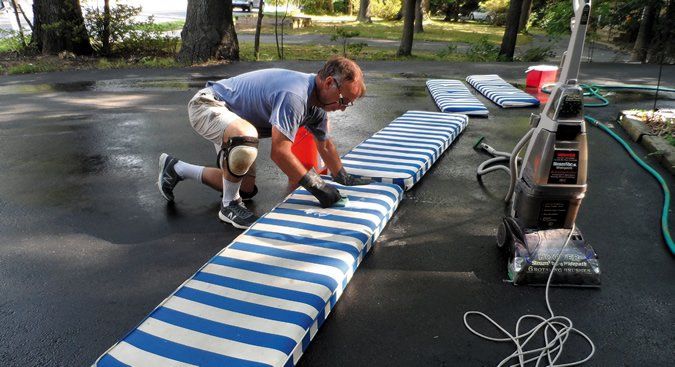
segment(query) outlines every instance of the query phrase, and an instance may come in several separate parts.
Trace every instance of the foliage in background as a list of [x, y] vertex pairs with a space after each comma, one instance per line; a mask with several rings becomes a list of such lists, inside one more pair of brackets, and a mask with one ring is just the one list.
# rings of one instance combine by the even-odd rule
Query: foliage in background
[[[113, 55], [125, 57], [134, 56], [173, 56], [177, 52], [179, 38], [166, 35], [163, 32], [166, 27], [155, 24], [153, 16], [144, 21], [139, 21], [135, 18], [140, 14], [143, 8], [118, 3], [116, 7], [111, 7], [110, 34], [110, 44]], [[104, 16], [103, 12], [97, 8], [87, 8], [85, 14], [85, 24], [90, 34], [92, 46], [97, 53], [101, 52], [102, 43]]]
[[493, 24], [499, 26], [504, 26], [506, 23], [506, 14], [507, 16], [510, 0], [486, 0], [480, 3], [480, 7], [494, 13]]
[[24, 47], [20, 35], [17, 31], [12, 31], [8, 30], [0, 29], [0, 53], [10, 52], [19, 53], [24, 53]]
[[570, 2], [566, 1], [559, 1], [548, 4], [545, 8], [541, 9], [541, 20], [539, 24], [546, 32], [553, 35], [557, 35], [570, 33], [570, 19], [574, 16], [572, 7]]
[[[345, 57], [356, 58], [367, 45], [367, 43], [362, 42], [354, 43], [350, 43], [349, 40], [360, 35], [360, 32], [356, 31], [349, 31], [342, 27], [335, 27], [335, 33], [331, 37], [331, 41], [336, 42], [336, 40], [341, 47], [342, 45], [342, 56]], [[338, 51], [336, 48], [336, 52]]]
[[498, 57], [499, 53], [500, 47], [489, 42], [487, 37], [483, 37], [477, 42], [471, 45], [467, 51], [466, 50], [466, 55], [469, 61], [480, 62], [489, 62], [496, 61]]
[[539, 47], [535, 47], [527, 49], [526, 51], [516, 57], [516, 61], [529, 62], [539, 62], [547, 60], [550, 58], [555, 56], [555, 52], [552, 51], [552, 46], [543, 46]]
[[387, 20], [393, 20], [398, 18], [399, 11], [401, 11], [402, 4], [402, 0], [370, 0], [370, 7], [372, 16], [381, 18]]

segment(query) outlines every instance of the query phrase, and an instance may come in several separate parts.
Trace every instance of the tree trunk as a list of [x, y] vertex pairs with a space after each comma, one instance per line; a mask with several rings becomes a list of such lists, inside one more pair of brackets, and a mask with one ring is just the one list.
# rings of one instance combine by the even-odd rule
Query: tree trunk
[[101, 36], [102, 46], [101, 51], [102, 55], [109, 55], [111, 51], [110, 46], [110, 33], [111, 35], [110, 28], [111, 16], [109, 2], [111, 0], [104, 0], [104, 9], [103, 28]]
[[631, 55], [631, 61], [644, 63], [646, 61], [648, 48], [652, 39], [654, 24], [657, 18], [659, 7], [654, 1], [649, 1], [644, 7], [637, 37]]
[[507, 16], [506, 27], [499, 54], [499, 59], [505, 61], [513, 61], [513, 57], [515, 52], [520, 16], [523, 0], [511, 0]]
[[522, 5], [520, 18], [518, 30], [521, 32], [525, 30], [531, 13], [532, 5], [533, 1], [531, 0], [524, 0]]
[[359, 12], [357, 17], [357, 21], [361, 22], [372, 23], [370, 8], [370, 0], [360, 0], [360, 5]]
[[182, 46], [177, 57], [179, 61], [192, 64], [206, 61], [211, 58], [223, 60], [239, 60], [239, 47], [236, 32], [234, 28], [231, 0], [188, 0], [188, 5], [185, 25], [181, 33]]
[[327, 10], [330, 15], [334, 14], [334, 7], [333, 0], [328, 0], [327, 3]]
[[259, 8], [258, 12], [258, 16], [256, 24], [256, 28], [254, 40], [254, 54], [256, 61], [259, 60], [259, 50], [260, 40], [261, 26], [264, 15], [263, 13], [264, 1], [265, 0], [260, 0]]
[[68, 51], [80, 55], [89, 55], [93, 52], [85, 26], [79, 0], [35, 0], [33, 4], [34, 20], [34, 31], [32, 35], [31, 44], [40, 52], [44, 54], [56, 54], [62, 51]]
[[420, 33], [424, 32], [423, 25], [424, 12], [423, 9], [423, 1], [421, 0], [416, 0], [415, 5], [415, 10], [414, 29], [414, 33]]
[[658, 20], [658, 24], [656, 28], [656, 34], [650, 46], [648, 62], [659, 63], [663, 61], [668, 64], [675, 62], [675, 0], [672, 0], [667, 3], [667, 7], [663, 16]]
[[410, 56], [412, 48], [413, 43], [414, 31], [414, 25], [415, 13], [414, 8], [417, 0], [404, 0], [404, 7], [403, 16], [404, 22], [402, 32], [402, 36], [400, 46], [397, 52], [397, 56]]
[[347, 13], [347, 15], [352, 16], [353, 14], [353, 1], [351, 0], [345, 0], [345, 6]]

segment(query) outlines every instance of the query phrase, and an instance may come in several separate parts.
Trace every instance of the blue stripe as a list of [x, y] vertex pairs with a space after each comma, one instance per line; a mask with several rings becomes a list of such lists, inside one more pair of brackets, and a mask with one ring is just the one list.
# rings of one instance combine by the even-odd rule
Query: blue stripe
[[164, 307], [160, 307], [154, 311], [151, 317], [176, 326], [221, 338], [235, 341], [243, 343], [277, 350], [287, 354], [290, 354], [296, 344], [295, 340], [285, 336], [247, 329], [218, 322], [206, 319]]
[[[388, 142], [393, 139], [377, 138], [371, 138], [366, 141], [366, 143], [373, 144], [386, 144], [387, 148], [394, 147], [404, 148], [411, 149], [419, 149], [435, 151], [438, 150], [433, 147], [418, 145], [413, 145]], [[384, 140], [384, 142], [381, 141]]]
[[[388, 211], [392, 209], [392, 205], [385, 201], [381, 199], [364, 197], [348, 196], [350, 201], [355, 201], [371, 203], [378, 204], [383, 207]], [[312, 195], [304, 189], [298, 189], [295, 193], [307, 195]], [[350, 186], [344, 190], [351, 190], [356, 186]], [[353, 208], [347, 208], [351, 211]], [[358, 191], [357, 189], [353, 191]]]
[[209, 273], [203, 272], [199, 272], [192, 279], [246, 292], [303, 303], [313, 307], [318, 311], [322, 309], [325, 305], [325, 301], [320, 297], [313, 294], [299, 291], [280, 288], [268, 285], [255, 283], [247, 281]]
[[417, 144], [421, 147], [431, 148], [433, 149], [442, 146], [442, 142], [438, 142], [419, 139], [413, 139], [395, 135], [393, 136], [385, 134], [381, 134], [377, 133], [371, 138], [375, 139], [384, 140], [394, 142], [409, 143], [413, 143]]
[[447, 123], [424, 123], [419, 121], [414, 123], [409, 121], [393, 121], [389, 126], [397, 127], [401, 126], [402, 127], [408, 127], [412, 128], [416, 127], [421, 128], [429, 128], [429, 130], [449, 132], [450, 131], [454, 131], [453, 124]]
[[[346, 154], [343, 158], [352, 159], [350, 156], [352, 154], [359, 154], [377, 157], [393, 158], [396, 159], [415, 160], [424, 163], [427, 161], [426, 159], [417, 157], [408, 157], [397, 155], [384, 154], [380, 153], [375, 153], [370, 150], [374, 148], [368, 148], [356, 146], [353, 150]], [[368, 150], [367, 152], [362, 152], [356, 151], [356, 149]]]
[[[343, 209], [350, 212], [357, 212], [376, 215], [381, 219], [384, 214], [380, 211], [373, 209], [360, 208], [356, 208], [350, 207], [351, 208]], [[293, 204], [310, 206], [315, 207], [319, 205], [316, 202], [311, 200], [293, 199], [286, 199], [285, 203]], [[343, 210], [342, 208], [336, 207], [330, 209], [337, 210]], [[251, 229], [246, 233], [251, 235]], [[329, 242], [331, 241], [321, 240], [321, 242]], [[284, 235], [287, 237], [291, 237], [291, 235]]]
[[[367, 159], [358, 157], [343, 157], [342, 161], [350, 160], [359, 162], [379, 164], [385, 164], [399, 166], [405, 166], [410, 167], [417, 170], [421, 168], [422, 164], [418, 163], [411, 163], [392, 161], [387, 161], [371, 159]], [[398, 158], [403, 160], [406, 158]]]
[[[265, 217], [261, 217], [257, 223], [261, 223], [288, 227], [301, 229], [320, 232], [351, 237], [356, 239], [363, 243], [367, 243], [369, 236], [363, 233], [356, 231], [345, 229], [331, 227], [312, 224], [290, 221], [286, 220], [272, 219]], [[353, 200], [359, 199], [358, 197]]]
[[317, 218], [317, 215], [313, 214], [309, 214], [302, 210], [283, 208], [277, 208], [272, 211], [278, 213], [288, 214], [308, 217], [331, 220], [350, 223], [362, 225], [366, 226], [374, 231], [377, 226], [376, 224], [368, 220], [363, 219], [337, 215], [333, 214], [321, 214]]
[[128, 367], [130, 366], [119, 361], [113, 357], [108, 354], [105, 354], [98, 362], [96, 365], [98, 367]]
[[[359, 250], [353, 246], [347, 244], [321, 239], [317, 239], [288, 234], [249, 229], [246, 233], [248, 235], [260, 238], [272, 239], [294, 243], [299, 243], [304, 245], [331, 249], [345, 252], [350, 254], [354, 259], [358, 258]], [[278, 207], [275, 211], [279, 210]]]
[[442, 139], [451, 137], [454, 134], [450, 131], [427, 130], [423, 130], [411, 128], [395, 127], [390, 128], [386, 128], [379, 133], [385, 133], [389, 134], [393, 133], [408, 134], [416, 136], [425, 136], [434, 137]]
[[221, 309], [277, 321], [292, 323], [304, 328], [309, 327], [312, 321], [310, 317], [303, 313], [276, 308], [230, 298], [194, 289], [188, 286], [184, 286], [177, 290], [174, 295], [186, 299]]
[[408, 174], [412, 176], [417, 174], [417, 170], [405, 169], [398, 169], [394, 168], [380, 167], [369, 165], [363, 165], [344, 162], [343, 165], [348, 168], [354, 168], [358, 169], [359, 168], [372, 171], [385, 172], [392, 172], [403, 173]]
[[151, 353], [167, 358], [190, 364], [208, 367], [234, 366], [241, 367], [261, 367], [268, 366], [267, 364], [235, 358], [184, 345], [154, 336], [137, 329], [128, 335], [125, 341], [139, 348]]
[[[429, 152], [420, 150], [421, 151], [413, 151], [405, 150], [395, 147], [389, 145], [385, 146], [375, 142], [367, 141], [361, 144], [367, 144], [376, 145], [376, 147], [359, 146], [359, 148], [366, 149], [378, 149], [379, 151], [383, 151], [387, 152], [388, 151], [393, 152], [422, 155], [426, 156], [430, 159], [434, 159], [434, 154]], [[428, 150], [433, 150], [432, 148]]]
[[[370, 193], [376, 193], [372, 188], [372, 186], [351, 186], [350, 185], [349, 190], [357, 192]], [[397, 191], [399, 195], [397, 196], [389, 192], [387, 192], [388, 196], [396, 202], [401, 200], [400, 196], [403, 192], [399, 186], [393, 186]]]
[[345, 262], [335, 258], [312, 254], [308, 254], [300, 252], [271, 247], [262, 246], [238, 241], [228, 246], [231, 248], [243, 251], [267, 255], [287, 259], [310, 263], [318, 264], [333, 267], [346, 274], [350, 266]]
[[212, 263], [251, 271], [259, 273], [271, 275], [313, 283], [325, 286], [332, 292], [337, 288], [337, 282], [333, 279], [323, 275], [275, 266], [226, 257], [218, 256], [212, 260]]

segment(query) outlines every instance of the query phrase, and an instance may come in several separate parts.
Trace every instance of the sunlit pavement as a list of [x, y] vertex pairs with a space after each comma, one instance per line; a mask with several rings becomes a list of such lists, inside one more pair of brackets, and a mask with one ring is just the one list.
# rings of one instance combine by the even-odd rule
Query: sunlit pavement
[[[0, 80], [0, 296], [0, 360], [3, 366], [88, 366], [240, 232], [217, 221], [219, 194], [187, 181], [176, 188], [176, 203], [168, 206], [155, 187], [157, 156], [164, 151], [191, 162], [213, 164], [213, 147], [195, 134], [187, 122], [186, 101], [207, 81], [263, 67], [285, 67], [308, 72], [320, 68], [320, 62], [246, 63], [196, 69], [92, 71], [4, 77]], [[468, 310], [482, 310], [510, 327], [522, 313], [546, 314], [542, 288], [515, 287], [503, 282], [506, 267], [495, 246], [494, 231], [504, 208], [500, 201], [507, 188], [506, 176], [498, 173], [486, 178], [484, 188], [475, 181], [475, 167], [486, 158], [471, 149], [481, 135], [493, 147], [509, 151], [526, 130], [530, 109], [502, 110], [481, 97], [491, 113], [488, 119], [472, 118], [467, 129], [406, 198], [300, 362], [302, 366], [495, 365], [512, 349], [480, 340], [462, 327], [462, 314]], [[590, 365], [668, 365], [672, 360], [672, 319], [675, 267], [659, 233], [661, 194], [657, 184], [633, 163], [613, 140], [589, 125], [589, 187], [577, 223], [600, 256], [603, 275], [601, 289], [555, 289], [551, 291], [552, 309], [569, 317], [596, 342], [597, 352]], [[464, 78], [467, 74], [498, 73], [508, 81], [523, 84], [525, 64], [459, 64], [420, 62], [363, 63], [368, 85], [367, 96], [345, 112], [330, 115], [339, 152], [345, 152], [409, 109], [436, 110], [423, 85], [427, 78]], [[656, 84], [657, 65], [583, 64], [581, 81]], [[262, 142], [257, 181], [261, 191], [251, 206], [260, 214], [282, 199], [287, 180], [269, 159], [269, 141]], [[612, 106], [587, 112], [610, 123], [622, 108], [652, 108], [652, 94], [627, 93], [611, 97]], [[570, 342], [570, 359], [587, 354], [582, 342]], [[662, 84], [675, 86], [675, 72], [672, 66], [664, 68]], [[659, 99], [658, 107], [675, 107], [673, 94]], [[673, 185], [673, 178], [649, 157], [648, 161]], [[632, 144], [641, 157], [647, 154], [640, 146]]]

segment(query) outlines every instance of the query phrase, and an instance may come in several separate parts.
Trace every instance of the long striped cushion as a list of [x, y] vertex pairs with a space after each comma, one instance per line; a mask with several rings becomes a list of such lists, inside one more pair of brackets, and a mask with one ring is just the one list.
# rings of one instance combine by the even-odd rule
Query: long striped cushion
[[403, 192], [399, 186], [373, 182], [368, 186], [346, 187], [337, 185], [339, 190], [350, 199], [347, 207], [320, 208], [315, 198], [303, 189], [299, 189], [234, 240], [164, 301], [138, 326], [97, 360], [96, 366], [290, 366], [296, 364], [335, 304], [359, 264], [398, 206]]
[[502, 78], [495, 74], [489, 75], [474, 75], [468, 76], [466, 80], [470, 84], [486, 97], [498, 105], [503, 108], [539, 106], [539, 100], [506, 82]]
[[476, 98], [462, 82], [458, 80], [440, 79], [432, 79], [425, 82], [428, 89], [439, 109], [443, 112], [454, 112], [463, 113], [467, 115], [487, 115], [489, 110]]
[[451, 144], [467, 125], [468, 119], [467, 115], [420, 111], [409, 111], [392, 121], [389, 125], [358, 145], [341, 158], [345, 168], [348, 172], [357, 176], [370, 178], [377, 181], [397, 184], [407, 190], [420, 180], [423, 175]]

